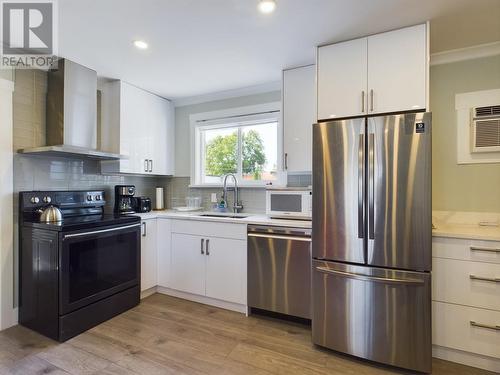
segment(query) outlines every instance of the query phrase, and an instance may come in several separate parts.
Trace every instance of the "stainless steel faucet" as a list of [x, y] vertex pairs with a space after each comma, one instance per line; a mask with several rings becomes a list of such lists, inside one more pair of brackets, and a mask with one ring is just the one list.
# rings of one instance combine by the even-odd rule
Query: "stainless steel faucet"
[[[239, 193], [236, 176], [234, 174], [230, 173], [231, 174], [227, 174], [224, 176], [223, 187], [223, 199], [225, 202], [227, 208], [227, 192], [232, 190], [233, 192], [233, 206], [232, 208], [234, 213], [237, 213], [244, 208], [242, 204], [239, 200]], [[234, 187], [228, 187], [227, 185], [227, 181], [228, 177], [232, 177], [234, 181]]]

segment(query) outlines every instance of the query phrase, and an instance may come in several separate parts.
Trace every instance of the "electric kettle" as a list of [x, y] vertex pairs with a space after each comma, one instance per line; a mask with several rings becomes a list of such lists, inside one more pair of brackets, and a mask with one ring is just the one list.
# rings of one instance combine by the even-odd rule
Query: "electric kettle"
[[60, 222], [63, 220], [62, 213], [59, 208], [53, 205], [51, 205], [37, 211], [40, 213], [40, 222], [50, 223], [53, 222]]

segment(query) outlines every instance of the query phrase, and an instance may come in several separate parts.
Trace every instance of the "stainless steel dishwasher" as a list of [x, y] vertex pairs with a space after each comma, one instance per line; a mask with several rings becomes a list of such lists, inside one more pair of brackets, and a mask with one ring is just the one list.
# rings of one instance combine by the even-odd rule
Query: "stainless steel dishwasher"
[[249, 307], [280, 313], [302, 318], [311, 319], [311, 229], [301, 228], [254, 225], [248, 225], [248, 303]]

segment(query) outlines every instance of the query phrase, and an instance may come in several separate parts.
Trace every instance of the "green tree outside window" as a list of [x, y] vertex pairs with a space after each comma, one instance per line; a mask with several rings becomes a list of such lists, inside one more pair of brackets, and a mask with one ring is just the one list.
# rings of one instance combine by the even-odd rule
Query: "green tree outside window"
[[[228, 173], [236, 173], [238, 168], [238, 131], [235, 131], [229, 135], [216, 137], [207, 143], [205, 151], [206, 155], [205, 173], [209, 176], [221, 176]], [[253, 175], [255, 180], [260, 179], [263, 168], [266, 163], [266, 158], [263, 141], [259, 133], [253, 129], [247, 132], [242, 132], [242, 173], [245, 175]]]

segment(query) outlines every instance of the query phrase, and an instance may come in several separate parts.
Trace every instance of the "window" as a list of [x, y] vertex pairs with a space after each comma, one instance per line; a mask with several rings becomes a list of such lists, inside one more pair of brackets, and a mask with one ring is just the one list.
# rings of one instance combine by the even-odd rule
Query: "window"
[[277, 182], [279, 178], [278, 157], [279, 111], [274, 112], [234, 116], [217, 119], [196, 121], [194, 134], [195, 138], [195, 166], [194, 170], [195, 176], [194, 185], [221, 185], [224, 175], [231, 173], [236, 176], [240, 185], [263, 185]]

